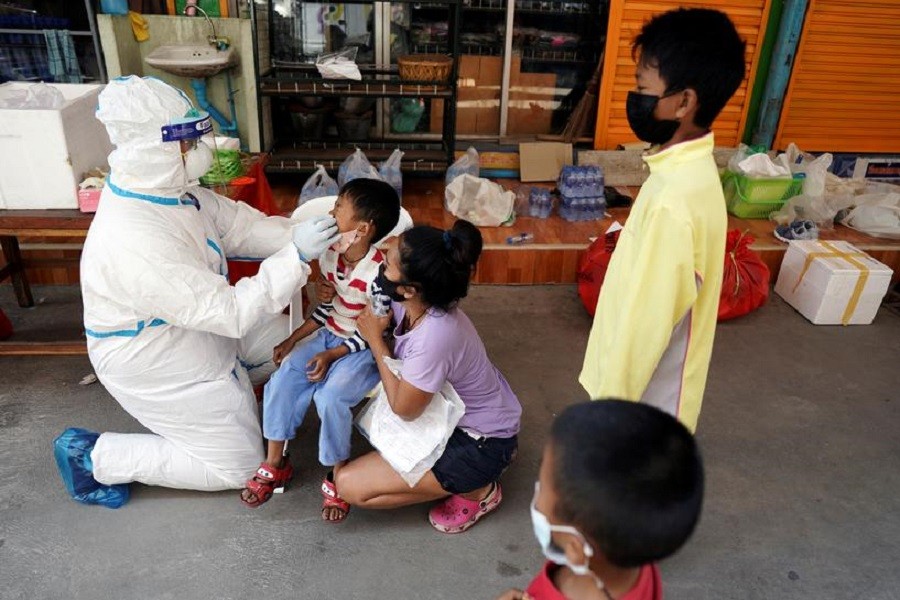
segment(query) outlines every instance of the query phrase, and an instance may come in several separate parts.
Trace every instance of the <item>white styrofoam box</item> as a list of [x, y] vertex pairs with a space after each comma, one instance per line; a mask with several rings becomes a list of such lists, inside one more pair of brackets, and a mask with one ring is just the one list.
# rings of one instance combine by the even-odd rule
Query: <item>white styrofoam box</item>
[[[889, 286], [892, 274], [890, 268], [862, 252], [847, 242], [817, 240], [813, 241], [791, 241], [782, 263], [775, 291], [812, 323], [822, 325], [851, 325], [871, 323]], [[850, 307], [855, 296], [856, 307]]]
[[[99, 93], [104, 86], [89, 84], [48, 84], [61, 91], [66, 100], [62, 108], [54, 110], [26, 109], [0, 109], [0, 208], [12, 209], [47, 208], [78, 208], [77, 186], [82, 180], [85, 172], [96, 167], [108, 168], [107, 158], [113, 148], [103, 125], [95, 117]], [[0, 98], [24, 91], [31, 84], [16, 82], [0, 83]]]

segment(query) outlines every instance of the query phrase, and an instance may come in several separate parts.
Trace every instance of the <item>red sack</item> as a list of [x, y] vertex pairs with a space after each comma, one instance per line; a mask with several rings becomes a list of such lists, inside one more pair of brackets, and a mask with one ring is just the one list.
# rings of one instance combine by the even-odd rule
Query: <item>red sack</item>
[[0, 311], [0, 340], [4, 340], [12, 336], [13, 332], [13, 325], [9, 319], [1, 309]]
[[[254, 180], [252, 183], [238, 187], [231, 198], [237, 201], [242, 201], [270, 216], [279, 214], [277, 206], [274, 200], [272, 191], [265, 174], [263, 161], [256, 161], [245, 176]], [[242, 278], [256, 275], [259, 269], [260, 261], [244, 261], [228, 260], [228, 267], [229, 282], [233, 285]]]
[[606, 272], [619, 236], [620, 230], [597, 238], [588, 248], [580, 259], [577, 274], [578, 292], [582, 302], [588, 313], [593, 317], [595, 313], [601, 287], [605, 278]]
[[757, 309], [766, 302], [769, 292], [770, 273], [768, 267], [750, 247], [755, 239], [750, 235], [736, 230], [728, 231], [722, 284], [718, 314], [718, 320], [723, 321], [743, 316]]

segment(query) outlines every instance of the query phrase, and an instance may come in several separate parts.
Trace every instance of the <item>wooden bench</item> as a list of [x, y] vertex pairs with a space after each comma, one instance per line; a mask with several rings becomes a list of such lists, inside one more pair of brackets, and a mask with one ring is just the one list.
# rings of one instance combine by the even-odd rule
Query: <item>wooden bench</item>
[[[22, 257], [19, 241], [19, 237], [32, 238], [43, 238], [49, 242], [66, 240], [66, 238], [82, 240], [86, 237], [93, 215], [74, 210], [0, 210], [0, 242], [7, 263], [0, 271], [0, 282], [10, 277], [20, 307], [31, 307], [35, 304], [25, 269], [26, 264]], [[86, 344], [84, 340], [76, 341], [30, 342], [16, 342], [12, 341], [0, 342], [0, 356], [19, 355], [86, 355]]]

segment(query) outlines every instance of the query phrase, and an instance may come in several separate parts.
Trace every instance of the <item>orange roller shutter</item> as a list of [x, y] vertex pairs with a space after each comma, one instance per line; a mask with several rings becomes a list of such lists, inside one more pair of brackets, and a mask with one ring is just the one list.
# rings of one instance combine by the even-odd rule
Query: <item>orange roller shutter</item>
[[683, 0], [679, 1], [661, 0], [611, 0], [609, 22], [600, 94], [595, 140], [595, 149], [613, 149], [621, 144], [637, 141], [628, 124], [625, 111], [625, 101], [628, 91], [634, 88], [634, 64], [631, 57], [631, 43], [645, 22], [655, 15], [679, 7], [703, 7], [721, 9], [734, 21], [739, 33], [747, 43], [747, 77], [733, 98], [713, 125], [717, 146], [738, 146], [744, 127], [754, 78], [758, 62], [761, 43], [768, 17], [770, 0]]
[[809, 5], [774, 144], [776, 148], [782, 149], [792, 142], [807, 151], [878, 153], [900, 152], [900, 44], [900, 3], [896, 0], [812, 0]]

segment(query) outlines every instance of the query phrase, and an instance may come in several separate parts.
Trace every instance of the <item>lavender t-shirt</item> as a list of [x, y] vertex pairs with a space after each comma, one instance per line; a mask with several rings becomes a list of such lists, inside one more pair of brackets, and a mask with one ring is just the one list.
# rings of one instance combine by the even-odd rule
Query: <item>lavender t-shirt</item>
[[452, 385], [465, 405], [465, 412], [457, 426], [483, 436], [507, 438], [517, 434], [520, 426], [521, 405], [504, 377], [490, 361], [483, 344], [474, 326], [466, 315], [457, 307], [445, 313], [431, 308], [418, 325], [406, 334], [400, 335], [400, 327], [405, 311], [402, 305], [395, 302], [392, 307], [396, 322], [394, 355], [403, 361], [402, 378], [420, 390], [431, 393], [439, 392], [446, 380]]

